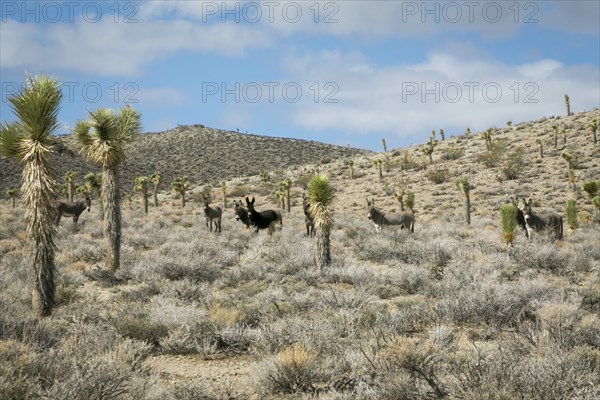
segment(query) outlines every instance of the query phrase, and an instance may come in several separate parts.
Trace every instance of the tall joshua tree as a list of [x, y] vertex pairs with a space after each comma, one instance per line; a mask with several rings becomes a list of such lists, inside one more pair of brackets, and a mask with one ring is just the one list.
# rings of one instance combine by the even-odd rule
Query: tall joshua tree
[[421, 148], [422, 153], [426, 154], [430, 160], [430, 164], [433, 164], [432, 153], [433, 155], [434, 149], [437, 146], [438, 142], [435, 138], [435, 131], [433, 131], [431, 136], [428, 141], [423, 148]]
[[492, 138], [493, 128], [488, 128], [487, 130], [482, 133], [483, 137], [486, 143], [486, 147], [487, 151], [491, 151], [492, 149]]
[[98, 165], [102, 168], [102, 194], [105, 210], [105, 234], [109, 242], [106, 263], [107, 268], [114, 273], [120, 266], [121, 228], [121, 222], [120, 189], [118, 181], [119, 175], [119, 166], [125, 158], [124, 145], [134, 140], [141, 130], [140, 121], [140, 114], [127, 104], [116, 115], [111, 109], [100, 109], [90, 112], [88, 121], [77, 121], [74, 130], [77, 136], [83, 156], [89, 161]]
[[567, 116], [569, 116], [571, 115], [570, 100], [569, 96], [566, 93], [564, 96], [566, 110]]
[[149, 178], [146, 176], [141, 176], [134, 179], [134, 190], [139, 191], [142, 196], [143, 203], [144, 207], [144, 213], [148, 215], [148, 209], [149, 187]]
[[73, 200], [75, 189], [75, 175], [76, 175], [74, 171], [71, 170], [66, 173], [64, 178], [66, 183], [67, 187], [68, 198], [69, 202], [73, 202]]
[[444, 141], [445, 139], [445, 134], [443, 129], [441, 129], [439, 130], [441, 141]]
[[543, 148], [543, 143], [540, 139], [536, 139], [536, 142], [539, 146], [540, 158], [542, 158], [544, 157]]
[[307, 191], [308, 195], [309, 208], [309, 212], [314, 222], [317, 237], [316, 252], [316, 264], [320, 271], [331, 264], [330, 237], [330, 233], [333, 226], [333, 211], [332, 206], [335, 196], [333, 187], [330, 183], [329, 178], [323, 174], [318, 174], [313, 176], [309, 182]]
[[470, 191], [472, 188], [469, 182], [468, 176], [465, 175], [457, 179], [455, 183], [457, 187], [461, 192], [465, 199], [466, 221], [470, 226], [471, 221], [470, 210], [471, 206], [470, 195]]
[[57, 197], [57, 183], [55, 173], [48, 158], [52, 151], [53, 141], [52, 135], [59, 129], [58, 114], [62, 97], [58, 81], [44, 75], [32, 77], [27, 75], [25, 86], [20, 91], [7, 99], [18, 120], [10, 124], [4, 123], [0, 126], [0, 147], [3, 156], [14, 158], [23, 165], [21, 197], [25, 208], [25, 223], [28, 236], [31, 240], [33, 268], [32, 279], [33, 284], [32, 297], [32, 306], [34, 314], [38, 317], [50, 316], [55, 302], [55, 265], [54, 260], [56, 247], [55, 240], [57, 229], [55, 222], [56, 212], [53, 204]]
[[223, 208], [227, 208], [227, 185], [225, 180], [222, 180], [220, 183], [222, 196], [223, 204]]
[[181, 197], [182, 203], [182, 207], [184, 207], [186, 202], [185, 198], [186, 192], [189, 188], [190, 187], [189, 178], [186, 176], [179, 178], [174, 178], [173, 182], [172, 183], [172, 190]]
[[160, 172], [156, 171], [150, 176], [150, 179], [153, 184], [153, 192], [154, 206], [158, 208], [158, 198], [157, 196], [160, 185], [162, 182], [162, 178]]
[[384, 151], [385, 152], [387, 152], [387, 147], [385, 138], [382, 138], [381, 140]]
[[347, 165], [349, 169], [350, 180], [354, 178], [354, 161], [350, 159], [350, 160], [347, 161]]
[[292, 181], [291, 178], [287, 177], [282, 181], [284, 192], [285, 190], [286, 204], [286, 211], [290, 213], [290, 190], [292, 185]]
[[554, 135], [554, 148], [556, 149], [558, 146], [558, 126], [556, 125], [552, 125], [552, 127]]
[[590, 128], [592, 135], [594, 145], [595, 144], [597, 143], [597, 137], [598, 125], [598, 121], [595, 117], [588, 125], [589, 129]]
[[11, 187], [11, 188], [7, 190], [7, 195], [11, 198], [12, 202], [12, 208], [15, 208], [16, 206], [16, 197], [18, 192], [17, 188]]

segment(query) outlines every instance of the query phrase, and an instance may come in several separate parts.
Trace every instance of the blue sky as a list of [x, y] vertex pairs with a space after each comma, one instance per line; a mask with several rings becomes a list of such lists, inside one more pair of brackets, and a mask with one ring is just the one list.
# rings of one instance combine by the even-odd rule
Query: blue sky
[[460, 134], [468, 127], [473, 131], [565, 113], [564, 94], [570, 95], [573, 112], [600, 108], [600, 1], [190, 1], [1, 1], [0, 6], [0, 78], [2, 85], [0, 120], [13, 119], [7, 99], [24, 80], [25, 73], [51, 75], [63, 82], [64, 99], [60, 116], [65, 132], [94, 108], [118, 108], [129, 102], [141, 112], [144, 132], [167, 130], [181, 124], [200, 124], [221, 129], [283, 137], [292, 137], [379, 150], [382, 137], [390, 148], [425, 142], [433, 129], [443, 128], [447, 135]]

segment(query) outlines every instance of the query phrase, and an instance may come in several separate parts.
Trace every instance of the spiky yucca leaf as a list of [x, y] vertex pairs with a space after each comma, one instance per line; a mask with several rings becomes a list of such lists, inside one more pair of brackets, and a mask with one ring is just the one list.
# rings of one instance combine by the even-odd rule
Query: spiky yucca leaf
[[410, 191], [411, 192], [407, 192], [406, 197], [406, 205], [408, 209], [412, 212], [414, 212], [414, 206], [415, 196], [414, 192]]
[[572, 230], [576, 228], [578, 224], [578, 217], [577, 213], [576, 200], [574, 199], [569, 199], [566, 203], [565, 210], [566, 222], [568, 227]]
[[512, 245], [516, 236], [517, 218], [516, 220], [517, 212], [517, 208], [514, 204], [505, 204], [500, 207], [500, 224], [502, 232], [501, 236], [504, 243], [508, 245]]
[[15, 123], [9, 123], [3, 122], [0, 126], [0, 155], [1, 155], [7, 158], [20, 159], [19, 155], [21, 152], [20, 148], [23, 137]]
[[333, 211], [331, 206], [335, 198], [334, 190], [327, 176], [323, 174], [318, 174], [313, 176], [309, 182], [307, 190], [308, 194], [308, 200], [310, 204], [309, 212], [313, 218], [315, 224], [315, 228], [318, 233], [319, 231], [329, 233], [333, 225]]
[[454, 182], [456, 186], [466, 198], [470, 192], [471, 188], [471, 185], [470, 185], [468, 176], [464, 175], [463, 175]]

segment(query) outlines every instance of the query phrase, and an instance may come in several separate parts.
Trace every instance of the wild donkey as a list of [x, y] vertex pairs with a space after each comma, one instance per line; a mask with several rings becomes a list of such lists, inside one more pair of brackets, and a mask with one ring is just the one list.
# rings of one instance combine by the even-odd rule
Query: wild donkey
[[271, 210], [267, 210], [260, 212], [256, 211], [254, 207], [255, 198], [253, 197], [251, 202], [247, 196], [246, 201], [249, 215], [251, 223], [256, 227], [256, 233], [258, 234], [259, 230], [269, 228], [269, 232], [271, 233], [273, 228], [272, 224], [277, 221], [278, 221], [282, 227], [282, 216], [279, 211]]
[[203, 205], [206, 218], [206, 225], [209, 226], [210, 221], [210, 230], [212, 233], [213, 227], [213, 219], [215, 223], [215, 232], [221, 232], [221, 228], [222, 210], [220, 207], [213, 208], [209, 206], [210, 196], [203, 194], [204, 206]]
[[523, 212], [519, 207], [518, 204], [518, 196], [513, 199], [511, 197], [511, 202], [515, 207], [517, 211], [516, 217], [517, 225], [524, 231], [527, 238], [529, 239], [529, 233], [527, 229], [526, 223]]
[[242, 201], [240, 200], [238, 204], [238, 202], [234, 200], [235, 219], [242, 222], [248, 229], [251, 224], [251, 222], [249, 216], [248, 211], [243, 205]]
[[303, 209], [305, 216], [305, 224], [306, 228], [307, 236], [314, 236], [315, 232], [314, 231], [314, 222], [312, 217], [310, 214], [309, 210], [310, 204], [309, 204], [305, 193], [302, 194], [303, 204]]
[[522, 210], [525, 221], [529, 239], [531, 241], [533, 232], [540, 232], [546, 230], [550, 232], [554, 236], [555, 240], [563, 240], [563, 220], [561, 216], [554, 214], [550, 214], [543, 216], [539, 216], [533, 213], [532, 208], [532, 198], [527, 201], [523, 197], [523, 206]]
[[382, 226], [395, 225], [400, 225], [402, 230], [405, 228], [410, 230], [410, 232], [414, 232], [414, 225], [415, 219], [413, 214], [409, 212], [402, 212], [393, 214], [385, 214], [374, 206], [374, 200], [369, 201], [368, 197], [367, 200], [368, 212], [367, 216], [375, 225], [378, 232], [382, 230]]
[[91, 200], [89, 196], [87, 196], [84, 201], [75, 202], [73, 203], [58, 201], [55, 202], [54, 205], [57, 215], [56, 219], [56, 223], [58, 226], [63, 215], [67, 217], [72, 216], [75, 229], [77, 228], [77, 224], [79, 216], [83, 213], [84, 210], [90, 211], [91, 207]]

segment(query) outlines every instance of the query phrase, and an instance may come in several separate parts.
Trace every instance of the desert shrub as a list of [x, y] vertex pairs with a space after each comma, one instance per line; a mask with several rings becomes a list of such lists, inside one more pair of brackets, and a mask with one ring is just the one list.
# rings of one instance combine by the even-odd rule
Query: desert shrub
[[278, 354], [271, 357], [261, 366], [261, 375], [259, 378], [260, 388], [268, 393], [286, 393], [293, 394], [307, 392], [314, 392], [316, 383], [318, 382], [319, 372], [318, 358], [316, 353], [300, 343], [296, 343], [288, 347], [283, 348]]
[[169, 334], [169, 327], [162, 323], [154, 322], [149, 320], [146, 315], [141, 314], [137, 315], [127, 315], [115, 316], [110, 319], [111, 324], [122, 336], [144, 342], [156, 346], [160, 344], [161, 339]]
[[441, 158], [446, 161], [455, 160], [456, 160], [463, 157], [465, 153], [465, 148], [461, 146], [456, 146], [458, 147], [450, 147], [445, 150], [442, 154]]
[[511, 249], [510, 254], [511, 258], [520, 266], [524, 268], [547, 270], [556, 272], [565, 271], [568, 267], [571, 259], [570, 255], [557, 249], [552, 244], [540, 243], [527, 246], [521, 246]]
[[436, 184], [440, 184], [446, 182], [449, 176], [449, 170], [446, 168], [439, 168], [432, 170], [428, 171], [425, 175], [429, 181], [430, 181]]

